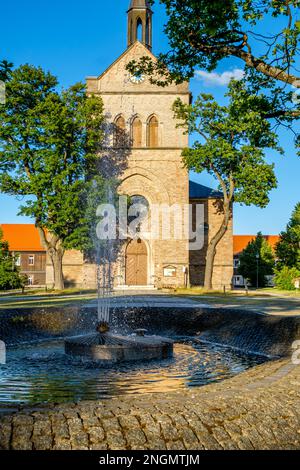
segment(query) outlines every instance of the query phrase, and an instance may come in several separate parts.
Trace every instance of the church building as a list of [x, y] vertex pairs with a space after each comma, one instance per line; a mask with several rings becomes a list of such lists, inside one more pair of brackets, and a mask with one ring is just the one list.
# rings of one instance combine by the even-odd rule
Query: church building
[[[181, 128], [177, 128], [172, 106], [177, 97], [185, 103], [189, 103], [191, 96], [188, 82], [178, 85], [172, 84], [167, 87], [161, 87], [151, 84], [146, 76], [132, 75], [125, 69], [129, 62], [147, 56], [155, 60], [152, 50], [153, 29], [152, 24], [153, 12], [146, 0], [131, 0], [128, 12], [127, 50], [106, 70], [101, 75], [87, 78], [87, 92], [101, 96], [104, 104], [105, 115], [114, 130], [108, 144], [112, 155], [124, 155], [124, 167], [121, 163], [115, 171], [120, 182], [119, 192], [132, 198], [136, 197], [147, 202], [148, 206], [162, 205], [171, 206], [175, 205], [203, 204], [205, 219], [203, 223], [205, 238], [204, 245], [198, 250], [189, 250], [188, 236], [177, 239], [153, 239], [149, 233], [149, 238], [128, 240], [123, 246], [115, 282], [116, 286], [123, 289], [177, 287], [187, 285], [203, 285], [207, 244], [219, 227], [222, 217], [219, 209], [223, 194], [189, 180], [189, 174], [182, 161], [182, 150], [188, 146], [188, 137]], [[66, 284], [91, 288], [96, 286], [96, 269], [81, 252], [69, 251], [64, 255], [64, 273]], [[216, 255], [213, 282], [214, 288], [230, 288], [233, 274], [233, 241], [231, 224], [227, 234], [219, 245]], [[47, 283], [51, 285], [53, 277], [52, 268], [48, 262], [47, 271]]]

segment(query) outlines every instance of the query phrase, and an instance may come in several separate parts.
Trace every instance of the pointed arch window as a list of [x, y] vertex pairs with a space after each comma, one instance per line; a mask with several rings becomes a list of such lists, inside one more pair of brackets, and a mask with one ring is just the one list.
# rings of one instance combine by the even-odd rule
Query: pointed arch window
[[124, 117], [122, 115], [117, 117], [115, 121], [114, 132], [114, 146], [117, 147], [124, 147], [125, 142], [126, 124]]
[[137, 117], [133, 119], [132, 126], [132, 146], [136, 148], [138, 148], [142, 146], [142, 124], [141, 120]]
[[148, 119], [147, 130], [147, 146], [151, 148], [155, 148], [158, 147], [158, 131], [159, 125], [158, 120], [156, 116], [151, 116], [149, 120]]
[[141, 42], [143, 42], [143, 22], [140, 17], [139, 19], [138, 17], [136, 25], [136, 39]]

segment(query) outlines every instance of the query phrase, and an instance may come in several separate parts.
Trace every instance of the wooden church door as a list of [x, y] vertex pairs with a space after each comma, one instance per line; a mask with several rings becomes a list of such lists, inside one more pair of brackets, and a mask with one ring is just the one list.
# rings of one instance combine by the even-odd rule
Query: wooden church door
[[139, 239], [137, 240], [133, 240], [128, 244], [126, 252], [126, 285], [131, 286], [145, 286], [148, 284], [147, 273], [147, 268], [148, 260], [146, 243]]

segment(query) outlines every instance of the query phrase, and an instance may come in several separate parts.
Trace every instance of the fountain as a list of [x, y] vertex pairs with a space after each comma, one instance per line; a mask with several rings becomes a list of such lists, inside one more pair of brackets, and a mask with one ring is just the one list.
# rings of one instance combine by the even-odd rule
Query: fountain
[[84, 357], [98, 362], [103, 365], [107, 365], [125, 362], [147, 361], [156, 359], [159, 360], [172, 357], [173, 353], [173, 341], [169, 339], [157, 336], [144, 336], [137, 332], [129, 336], [123, 336], [107, 332], [105, 333], [96, 333], [80, 337], [72, 338], [65, 342], [65, 352], [68, 354]]
[[[113, 268], [119, 252], [119, 242], [108, 237], [104, 240], [96, 240], [95, 244], [97, 256], [97, 269], [98, 303], [97, 314], [98, 312], [98, 320], [95, 333], [71, 338], [65, 341], [65, 352], [70, 355], [79, 356], [93, 360], [104, 366], [124, 362], [144, 361], [165, 359], [173, 356], [173, 346], [174, 342], [170, 339], [164, 337], [152, 335], [148, 337], [146, 329], [141, 329], [135, 330], [132, 334], [125, 336], [110, 332], [110, 317], [112, 308], [111, 301], [113, 293]], [[110, 204], [114, 203], [112, 190], [108, 189], [107, 199]]]

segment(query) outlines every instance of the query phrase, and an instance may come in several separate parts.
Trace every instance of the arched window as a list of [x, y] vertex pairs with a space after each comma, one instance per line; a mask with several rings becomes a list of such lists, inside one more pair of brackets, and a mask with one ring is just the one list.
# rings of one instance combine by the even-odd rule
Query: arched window
[[139, 17], [137, 20], [137, 26], [136, 37], [138, 41], [143, 42], [143, 23], [141, 19]]
[[159, 127], [157, 116], [153, 116], [149, 119], [147, 127], [147, 145], [148, 147], [153, 148], [158, 147], [158, 125]]
[[125, 139], [126, 125], [125, 120], [123, 116], [119, 116], [116, 120], [115, 122], [114, 133], [114, 146], [117, 147], [123, 147], [125, 143]]
[[142, 146], [142, 124], [141, 120], [137, 117], [133, 120], [132, 125], [132, 146], [136, 148], [138, 148]]
[[136, 230], [136, 233], [131, 233], [131, 236], [135, 237], [134, 236], [141, 231], [142, 225], [146, 223], [146, 227], [150, 212], [150, 206], [148, 200], [144, 196], [138, 195], [134, 195], [129, 197], [128, 213], [128, 225], [137, 220], [137, 218], [139, 223], [134, 225], [134, 229]]

